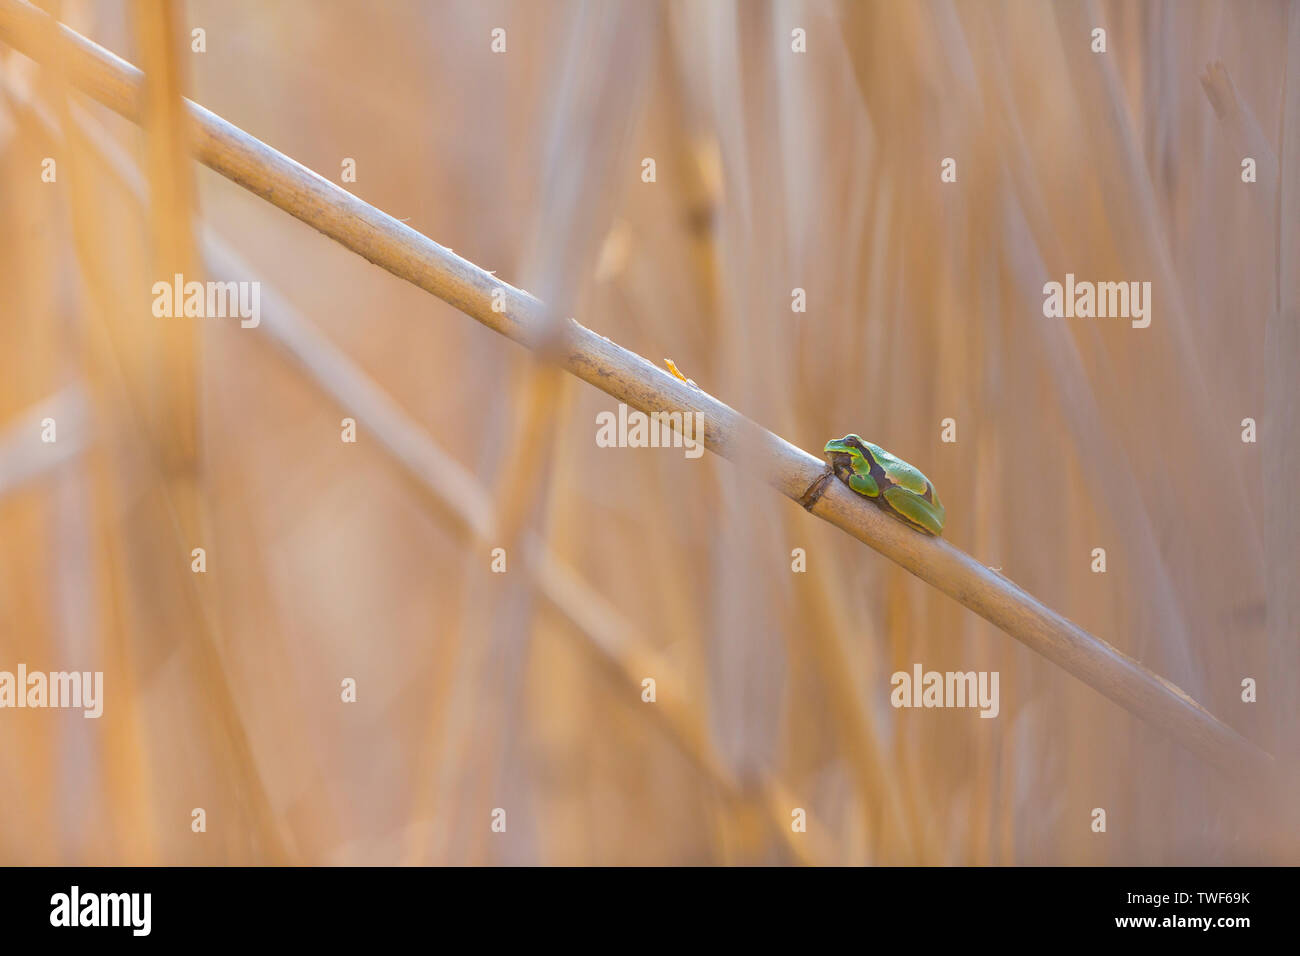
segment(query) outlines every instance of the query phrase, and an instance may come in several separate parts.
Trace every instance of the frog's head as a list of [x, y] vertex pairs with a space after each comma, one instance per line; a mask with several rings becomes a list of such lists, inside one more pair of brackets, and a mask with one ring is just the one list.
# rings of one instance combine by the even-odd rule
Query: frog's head
[[825, 458], [837, 476], [846, 482], [851, 474], [869, 474], [871, 470], [867, 446], [857, 434], [849, 434], [842, 438], [828, 441], [824, 448]]

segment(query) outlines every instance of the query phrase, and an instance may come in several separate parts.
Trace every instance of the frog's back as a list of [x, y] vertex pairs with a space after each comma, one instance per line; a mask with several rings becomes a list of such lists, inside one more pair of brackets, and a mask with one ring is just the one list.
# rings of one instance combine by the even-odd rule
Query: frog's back
[[873, 443], [864, 443], [884, 468], [888, 477], [897, 485], [919, 496], [925, 496], [931, 485], [925, 475], [913, 466]]

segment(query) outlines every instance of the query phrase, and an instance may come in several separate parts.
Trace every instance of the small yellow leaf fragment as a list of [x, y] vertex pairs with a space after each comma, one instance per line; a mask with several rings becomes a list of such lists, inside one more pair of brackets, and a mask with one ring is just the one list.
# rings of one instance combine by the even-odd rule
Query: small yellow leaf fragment
[[671, 359], [665, 357], [664, 362], [669, 371], [678, 379], [693, 387], [699, 388], [695, 382], [682, 374]]

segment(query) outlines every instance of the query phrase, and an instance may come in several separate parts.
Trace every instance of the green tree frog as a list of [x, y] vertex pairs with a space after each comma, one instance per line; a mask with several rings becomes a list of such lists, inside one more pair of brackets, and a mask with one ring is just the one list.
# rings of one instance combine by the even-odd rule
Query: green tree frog
[[826, 443], [824, 450], [829, 472], [811, 486], [802, 499], [804, 506], [810, 508], [820, 496], [826, 480], [833, 474], [854, 491], [870, 499], [882, 510], [916, 529], [936, 536], [941, 534], [945, 517], [945, 509], [929, 479], [918, 469], [874, 444], [863, 441], [856, 433]]

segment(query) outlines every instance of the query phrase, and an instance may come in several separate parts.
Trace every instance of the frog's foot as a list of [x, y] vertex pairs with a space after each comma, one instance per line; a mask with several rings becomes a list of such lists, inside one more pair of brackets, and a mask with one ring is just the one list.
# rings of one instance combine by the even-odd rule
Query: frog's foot
[[824, 493], [828, 483], [834, 476], [833, 471], [828, 467], [826, 471], [813, 481], [798, 500], [803, 507], [810, 511]]

